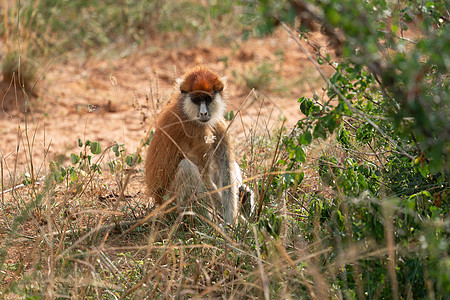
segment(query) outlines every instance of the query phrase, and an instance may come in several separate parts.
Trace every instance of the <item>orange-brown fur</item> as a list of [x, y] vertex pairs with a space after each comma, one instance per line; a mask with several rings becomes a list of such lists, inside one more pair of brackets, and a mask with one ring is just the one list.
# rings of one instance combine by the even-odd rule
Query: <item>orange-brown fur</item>
[[[220, 144], [215, 155], [225, 155], [229, 158], [231, 154], [228, 136], [224, 137], [226, 130], [226, 126], [223, 120], [216, 123], [212, 127], [190, 119], [184, 114], [182, 101], [183, 97], [183, 93], [178, 93], [172, 98], [172, 102], [167, 106], [160, 115], [157, 120], [155, 133], [150, 144], [147, 154], [145, 167], [146, 171], [146, 181], [149, 194], [152, 196], [157, 204], [162, 204], [164, 196], [169, 188], [176, 173], [179, 163], [186, 158], [193, 162], [205, 176], [209, 176], [209, 170], [214, 167], [220, 167], [212, 160], [209, 161], [208, 166], [206, 164], [219, 142]], [[194, 69], [185, 76], [180, 88], [181, 91], [188, 92], [204, 91], [210, 94], [223, 90], [224, 85], [217, 75], [201, 67]], [[212, 136], [213, 134], [216, 138], [214, 143], [205, 143], [205, 136]]]
[[180, 87], [180, 90], [189, 92], [196, 91], [204, 91], [210, 93], [223, 90], [224, 86], [223, 82], [219, 79], [217, 75], [209, 71], [203, 67], [196, 67], [188, 73], [185, 77], [183, 82]]

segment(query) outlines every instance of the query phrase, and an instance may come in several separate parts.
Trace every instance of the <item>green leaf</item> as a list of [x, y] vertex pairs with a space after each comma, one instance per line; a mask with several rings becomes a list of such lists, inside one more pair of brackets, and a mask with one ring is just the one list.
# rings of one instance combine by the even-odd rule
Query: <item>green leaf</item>
[[91, 142], [90, 147], [92, 155], [93, 154], [100, 154], [102, 150], [101, 149], [100, 143], [98, 142]]
[[303, 97], [298, 100], [301, 102], [300, 107], [301, 112], [306, 116], [309, 116], [312, 112], [316, 110], [315, 106], [313, 102], [313, 101], [308, 98], [304, 97]]
[[306, 158], [306, 155], [301, 146], [297, 147], [295, 154], [295, 157], [296, 161], [299, 161], [304, 163]]
[[60, 172], [62, 177], [65, 177], [67, 173], [65, 168], [63, 167], [61, 167]]
[[308, 130], [306, 131], [301, 135], [300, 139], [300, 143], [303, 145], [309, 145], [312, 141], [312, 136], [310, 131]]
[[[125, 160], [127, 165], [131, 167], [133, 166], [133, 161], [135, 154], [131, 155], [128, 155]], [[138, 164], [142, 162], [142, 157], [139, 155], [135, 163], [136, 164]]]
[[336, 115], [332, 113], [331, 113], [324, 117], [324, 121], [329, 132], [332, 133], [333, 133], [337, 126], [338, 125], [336, 119]]
[[113, 145], [112, 150], [115, 154], [116, 157], [118, 157], [120, 153], [119, 152], [119, 146], [117, 143]]
[[319, 121], [316, 125], [314, 129], [314, 130], [313, 134], [315, 138], [319, 138], [326, 139], [327, 134], [326, 133], [325, 127], [323, 126], [323, 122], [324, 121], [320, 120]]
[[128, 155], [125, 160], [127, 165], [131, 167], [133, 162], [133, 157], [132, 155]]
[[73, 153], [70, 156], [70, 160], [72, 164], [75, 164], [79, 162], [80, 161], [80, 157], [77, 155]]
[[71, 182], [75, 182], [76, 181], [78, 176], [76, 171], [73, 169], [71, 169], [70, 172], [70, 176]]
[[295, 183], [298, 185], [299, 184], [303, 181], [305, 173], [304, 175], [304, 172], [299, 172], [301, 173], [297, 173], [295, 176]]
[[228, 112], [225, 112], [225, 120], [230, 121], [234, 118], [234, 111], [232, 110]]
[[350, 132], [343, 127], [341, 127], [341, 131], [340, 129], [336, 137], [337, 141], [343, 146], [347, 148], [350, 148]]

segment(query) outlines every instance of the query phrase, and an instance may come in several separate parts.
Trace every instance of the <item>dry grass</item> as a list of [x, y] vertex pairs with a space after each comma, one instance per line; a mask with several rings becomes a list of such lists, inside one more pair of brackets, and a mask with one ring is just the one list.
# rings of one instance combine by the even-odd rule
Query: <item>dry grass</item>
[[[225, 231], [219, 226], [188, 210], [180, 214], [178, 206], [171, 203], [155, 209], [145, 196], [142, 163], [131, 169], [124, 163], [111, 172], [107, 166], [115, 157], [108, 146], [101, 154], [93, 156], [89, 164], [101, 166], [101, 174], [86, 166], [74, 165], [76, 180], [69, 176], [70, 164], [65, 164], [66, 176], [61, 180], [61, 165], [44, 159], [45, 163], [40, 166], [33, 166], [33, 130], [28, 128], [19, 142], [28, 159], [28, 175], [16, 175], [16, 170], [3, 164], [6, 159], [2, 157], [2, 174], [10, 174], [9, 179], [3, 177], [0, 214], [1, 258], [1, 295], [7, 297], [39, 295], [48, 298], [115, 298], [132, 299], [160, 297], [204, 297], [267, 298], [306, 294], [314, 298], [324, 296], [326, 283], [315, 262], [315, 257], [328, 252], [311, 246], [297, 234], [299, 229], [295, 222], [283, 222], [280, 238], [273, 238], [257, 221], [265, 218], [266, 209], [274, 209], [287, 217], [286, 204], [281, 196], [269, 203], [263, 202], [277, 173], [276, 164], [281, 150], [280, 140], [284, 130], [271, 128], [269, 124], [270, 117], [260, 115], [252, 128], [244, 128], [246, 139], [238, 150], [245, 153], [247, 183], [254, 187], [259, 183], [264, 186], [257, 195], [257, 214], [250, 223], [237, 225], [231, 230]], [[320, 278], [321, 285], [312, 285], [311, 278]], [[236, 123], [241, 115], [236, 111]]]
[[[361, 280], [364, 276], [358, 262], [366, 258], [387, 259], [390, 278], [381, 287], [397, 292], [395, 251], [407, 251], [394, 243], [392, 225], [385, 227], [386, 245], [380, 245], [369, 239], [358, 241], [351, 239], [345, 243], [336, 236], [324, 236], [322, 225], [316, 220], [312, 227], [306, 227], [311, 199], [344, 197], [339, 190], [334, 190], [323, 184], [316, 171], [317, 164], [325, 152], [340, 157], [344, 160], [349, 154], [330, 140], [314, 144], [308, 152], [308, 160], [302, 168], [289, 173], [304, 171], [306, 175], [303, 181], [292, 189], [283, 189], [280, 179], [284, 173], [277, 160], [287, 157], [281, 142], [287, 132], [282, 128], [271, 127], [270, 116], [257, 115], [257, 124], [243, 129], [245, 140], [238, 148], [248, 183], [256, 193], [257, 210], [248, 223], [237, 225], [228, 230], [222, 230], [221, 221], [212, 222], [190, 210], [181, 211], [175, 202], [168, 201], [165, 205], [155, 208], [145, 195], [143, 164], [138, 164], [131, 168], [124, 163], [127, 153], [124, 145], [120, 157], [113, 155], [111, 146], [95, 156], [84, 147], [85, 155], [93, 155], [87, 166], [73, 165], [76, 178], [69, 176], [70, 164], [64, 164], [67, 176], [62, 176], [62, 166], [52, 161], [37, 167], [33, 165], [33, 131], [27, 128], [20, 141], [28, 158], [28, 175], [19, 174], [14, 167], [5, 165], [5, 157], [1, 158], [1, 173], [10, 175], [2, 180], [2, 192], [0, 206], [0, 296], [12, 299], [16, 297], [126, 299], [157, 298], [279, 298], [344, 299], [351, 289], [340, 287], [335, 283], [347, 274], [342, 271], [353, 267], [352, 276]], [[365, 286], [359, 281], [355, 281], [357, 297], [364, 298]], [[385, 206], [383, 220], [391, 219], [392, 207]], [[353, 237], [352, 226], [347, 226], [346, 235]], [[344, 208], [343, 222], [351, 222]], [[92, 166], [100, 166], [102, 171], [100, 175]], [[240, 111], [236, 111], [235, 122], [239, 122]], [[110, 170], [108, 165], [113, 160], [116, 167]], [[136, 105], [137, 112], [143, 113], [142, 106]], [[338, 251], [330, 247], [330, 243], [338, 245]], [[363, 156], [362, 148], [358, 155]]]
[[[268, 94], [278, 82], [269, 76], [272, 69], [267, 66], [238, 79], [248, 87], [266, 88], [267, 93], [250, 92], [248, 100], [235, 115], [234, 126], [242, 126], [237, 152], [246, 180], [256, 194], [257, 210], [248, 222], [224, 231], [219, 220], [211, 221], [187, 209], [181, 210], [173, 200], [156, 209], [145, 195], [143, 164], [126, 165], [127, 145], [120, 146], [121, 154], [116, 157], [110, 144], [99, 154], [92, 154], [89, 148], [82, 148], [85, 165], [50, 161], [47, 155], [50, 144], [48, 140], [43, 143], [46, 150], [42, 158], [34, 155], [36, 129], [28, 127], [29, 114], [24, 114], [25, 128], [18, 128], [15, 153], [0, 153], [1, 190], [0, 205], [0, 298], [11, 299], [23, 298], [36, 299], [74, 298], [79, 299], [230, 298], [260, 299], [281, 298], [311, 299], [378, 298], [378, 293], [367, 295], [367, 291], [389, 289], [395, 299], [400, 293], [396, 269], [399, 263], [396, 254], [412, 254], [421, 249], [417, 241], [408, 245], [396, 244], [391, 216], [399, 209], [388, 202], [382, 206], [382, 215], [373, 215], [385, 225], [383, 235], [386, 241], [381, 244], [369, 237], [356, 239], [347, 205], [362, 203], [375, 204], [379, 200], [365, 194], [350, 200], [338, 189], [333, 189], [319, 177], [317, 167], [325, 153], [337, 156], [339, 164], [349, 156], [362, 160], [373, 160], [363, 147], [352, 153], [330, 140], [313, 143], [307, 154], [307, 161], [294, 170], [286, 172], [278, 161], [289, 158], [281, 141], [290, 134], [280, 123], [273, 123], [274, 115], [267, 105], [278, 102]], [[338, 210], [320, 212], [334, 214], [330, 219], [345, 227], [343, 231], [320, 223], [324, 215], [310, 215], [312, 202], [332, 203], [334, 199], [347, 199]], [[163, 103], [156, 92], [145, 105], [135, 105], [136, 116], [155, 119], [156, 103]], [[362, 268], [363, 260], [381, 262], [378, 271], [388, 274], [382, 282], [372, 282]], [[433, 285], [426, 266], [423, 271], [429, 299], [435, 298]], [[305, 177], [301, 182], [288, 185], [289, 176], [303, 173]], [[245, 122], [242, 113], [252, 108], [252, 123]], [[19, 165], [17, 159], [10, 163], [10, 157], [26, 156], [26, 165]], [[413, 212], [405, 211], [401, 214], [415, 216]], [[147, 140], [148, 135], [142, 133], [142, 141]], [[220, 30], [212, 32], [220, 38]]]

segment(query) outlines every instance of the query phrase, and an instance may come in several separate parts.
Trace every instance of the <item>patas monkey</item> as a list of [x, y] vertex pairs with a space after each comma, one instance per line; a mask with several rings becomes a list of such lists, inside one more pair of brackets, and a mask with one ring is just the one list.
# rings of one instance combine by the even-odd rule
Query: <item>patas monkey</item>
[[[239, 167], [234, 159], [232, 146], [226, 130], [224, 115], [226, 107], [223, 94], [224, 88], [224, 79], [204, 67], [196, 67], [186, 74], [183, 79], [176, 80], [180, 90], [172, 98], [170, 103], [166, 106], [157, 119], [155, 132], [150, 144], [146, 159], [146, 181], [149, 194], [154, 198], [156, 204], [162, 204], [164, 196], [179, 193], [181, 199], [192, 198], [192, 193], [210, 193], [214, 208], [222, 214], [226, 224], [230, 225], [234, 223], [238, 214], [239, 194], [243, 195], [253, 208], [253, 198], [247, 190], [240, 188], [242, 179]], [[219, 192], [215, 190], [225, 188]]]

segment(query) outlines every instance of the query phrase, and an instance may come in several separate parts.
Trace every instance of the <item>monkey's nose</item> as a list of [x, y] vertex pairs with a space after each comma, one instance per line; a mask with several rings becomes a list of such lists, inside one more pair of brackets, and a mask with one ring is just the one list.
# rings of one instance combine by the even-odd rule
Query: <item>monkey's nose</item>
[[203, 122], [207, 122], [211, 119], [209, 115], [207, 114], [209, 113], [199, 113], [198, 117], [199, 119], [199, 121]]
[[198, 113], [198, 117], [201, 122], [206, 122], [210, 120], [210, 116], [208, 112], [208, 110], [205, 103], [201, 103], [200, 106]]

